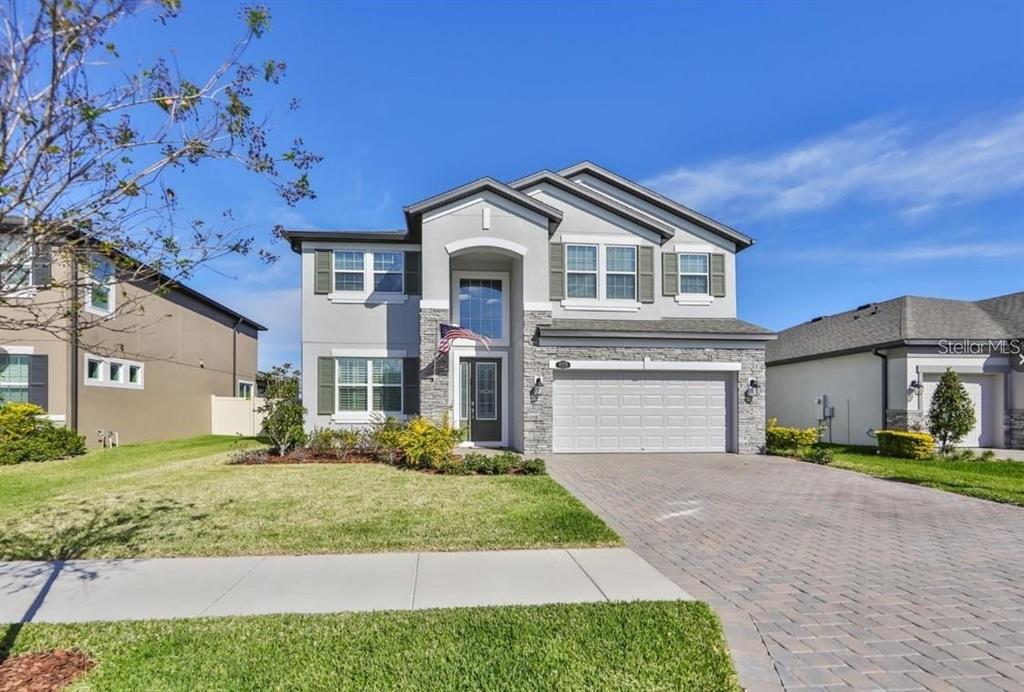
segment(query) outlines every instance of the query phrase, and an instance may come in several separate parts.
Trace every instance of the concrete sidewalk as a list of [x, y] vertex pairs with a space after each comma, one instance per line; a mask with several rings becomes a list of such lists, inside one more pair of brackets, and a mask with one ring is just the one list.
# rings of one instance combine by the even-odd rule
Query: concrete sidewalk
[[390, 553], [343, 555], [117, 560], [75, 560], [59, 562], [0, 562], [0, 622], [69, 622], [262, 614], [421, 609], [447, 607], [641, 600], [689, 600], [689, 595], [628, 548], [568, 549], [446, 553]]

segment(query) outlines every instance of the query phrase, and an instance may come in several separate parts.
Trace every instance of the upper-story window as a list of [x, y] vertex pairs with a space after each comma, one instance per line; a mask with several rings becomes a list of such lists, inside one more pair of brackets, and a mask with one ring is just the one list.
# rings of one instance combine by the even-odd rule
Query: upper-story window
[[565, 294], [567, 299], [614, 300], [636, 301], [637, 295], [637, 247], [629, 245], [567, 244], [565, 248], [566, 276], [566, 289]]
[[610, 246], [605, 249], [606, 255], [605, 261], [606, 271], [606, 298], [611, 299], [636, 300], [636, 290], [637, 250], [635, 246]]
[[566, 297], [571, 298], [585, 298], [596, 299], [598, 290], [598, 245], [566, 245]]
[[705, 253], [681, 253], [679, 257], [679, 294], [690, 294], [707, 295], [709, 291], [709, 255]]
[[336, 251], [334, 255], [335, 276], [334, 289], [340, 291], [364, 291], [364, 251], [344, 251]]
[[502, 279], [498, 278], [459, 278], [459, 306], [458, 321], [461, 326], [489, 339], [499, 340], [504, 338], [504, 300]]
[[374, 291], [388, 293], [402, 293], [404, 289], [404, 252], [374, 252], [373, 256], [374, 270]]
[[26, 355], [0, 354], [0, 405], [7, 403], [25, 403], [29, 401], [29, 382], [30, 356]]
[[32, 285], [32, 249], [31, 244], [26, 243], [22, 237], [14, 234], [0, 235], [0, 288], [7, 290], [14, 290], [26, 288]]
[[114, 284], [116, 279], [114, 263], [108, 258], [100, 255], [93, 255], [88, 269], [90, 286], [87, 295], [86, 306], [88, 310], [100, 314], [110, 314], [114, 311], [115, 303], [115, 297]]
[[337, 250], [334, 254], [334, 291], [365, 293], [368, 286], [372, 292], [401, 294], [404, 290], [404, 253], [392, 251], [369, 252], [361, 250]]

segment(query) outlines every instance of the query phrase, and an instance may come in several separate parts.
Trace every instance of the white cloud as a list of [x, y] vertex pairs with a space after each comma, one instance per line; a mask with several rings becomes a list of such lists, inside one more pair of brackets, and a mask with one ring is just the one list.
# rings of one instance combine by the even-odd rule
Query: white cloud
[[865, 262], [885, 262], [930, 261], [953, 259], [1009, 259], [1021, 262], [1024, 257], [1024, 241], [1015, 243], [962, 243], [913, 245], [898, 247], [866, 249], [831, 247], [791, 252], [786, 255], [799, 260], [860, 263]]
[[903, 214], [913, 217], [937, 208], [981, 200], [1024, 188], [1024, 110], [1008, 114], [973, 117], [936, 135], [919, 136], [919, 128], [890, 119], [870, 120], [786, 150], [743, 157], [726, 158], [700, 166], [683, 166], [648, 179], [644, 184], [690, 206], [748, 216], [780, 215], [824, 209], [857, 199], [893, 203]]

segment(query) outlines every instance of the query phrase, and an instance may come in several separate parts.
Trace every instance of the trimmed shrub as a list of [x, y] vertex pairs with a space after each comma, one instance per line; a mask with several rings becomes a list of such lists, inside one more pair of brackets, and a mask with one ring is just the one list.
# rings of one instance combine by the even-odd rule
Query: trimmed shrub
[[834, 454], [833, 450], [830, 446], [820, 443], [816, 443], [804, 449], [801, 458], [806, 461], [809, 461], [820, 464], [831, 464], [834, 460]]
[[475, 452], [469, 452], [463, 455], [462, 460], [463, 465], [471, 474], [482, 473], [481, 469], [486, 468], [489, 464], [489, 457], [483, 453]]
[[941, 452], [947, 454], [967, 435], [977, 422], [973, 403], [966, 389], [955, 372], [948, 368], [941, 378], [932, 396], [928, 415], [929, 431], [939, 443]]
[[45, 411], [37, 405], [24, 403], [11, 403], [0, 407], [0, 466], [25, 462], [39, 462], [83, 454], [86, 450], [84, 437], [67, 428], [60, 427], [45, 417]]
[[913, 459], [929, 459], [934, 455], [935, 447], [935, 442], [930, 434], [921, 432], [889, 431], [879, 431], [876, 433], [879, 451], [884, 456]]
[[535, 458], [531, 459], [526, 459], [522, 461], [520, 472], [526, 475], [542, 475], [546, 474], [546, 466], [544, 460], [539, 458]]
[[359, 430], [349, 429], [315, 428], [307, 437], [305, 449], [314, 456], [332, 458], [342, 461], [346, 461], [352, 453], [363, 448], [363, 435]]
[[778, 426], [776, 419], [772, 418], [768, 422], [766, 429], [766, 438], [765, 451], [769, 454], [788, 456], [797, 456], [801, 450], [818, 442], [818, 430], [814, 428], [808, 428], [804, 429]]
[[455, 447], [461, 439], [461, 431], [451, 426], [446, 414], [439, 423], [420, 417], [411, 419], [397, 435], [397, 443], [405, 464], [412, 467], [437, 469], [443, 464], [451, 460]]
[[400, 436], [404, 429], [404, 425], [394, 417], [375, 416], [368, 432], [368, 441], [374, 456], [380, 461], [391, 464], [397, 464], [401, 458]]

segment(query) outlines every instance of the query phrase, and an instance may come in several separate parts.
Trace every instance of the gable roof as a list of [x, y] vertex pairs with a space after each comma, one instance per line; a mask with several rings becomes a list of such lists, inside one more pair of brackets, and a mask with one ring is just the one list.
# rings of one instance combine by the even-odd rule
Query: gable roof
[[1024, 291], [979, 301], [972, 301], [906, 296], [867, 305], [835, 315], [815, 319], [782, 331], [776, 341], [768, 346], [765, 359], [770, 365], [903, 345], [929, 345], [944, 339], [1000, 340], [1024, 337]]
[[[169, 290], [177, 291], [241, 323], [247, 324], [257, 331], [268, 331], [267, 327], [241, 314], [197, 290], [145, 264], [125, 253], [115, 249], [108, 249], [103, 252], [113, 253], [136, 265], [141, 266], [152, 272], [152, 279]], [[0, 219], [0, 232], [12, 231], [27, 224], [23, 217], [5, 216]], [[68, 236], [73, 241], [77, 240], [94, 247], [94, 242], [83, 233], [79, 231], [69, 231]]]
[[751, 246], [755, 243], [754, 239], [728, 226], [658, 193], [612, 172], [589, 161], [584, 161], [558, 171], [559, 176], [570, 179], [583, 174], [587, 174], [629, 193], [663, 210], [679, 216], [704, 229], [729, 240], [735, 243], [737, 252]]
[[404, 207], [409, 232], [418, 237], [420, 232], [423, 214], [451, 203], [484, 192], [491, 192], [547, 218], [550, 234], [562, 220], [562, 212], [490, 177], [483, 177], [466, 184]]
[[546, 183], [570, 193], [619, 216], [656, 233], [664, 240], [669, 240], [675, 236], [675, 230], [670, 226], [650, 216], [622, 204], [607, 196], [589, 189], [551, 171], [544, 170], [512, 182], [508, 185], [517, 190], [523, 190], [539, 184]]

